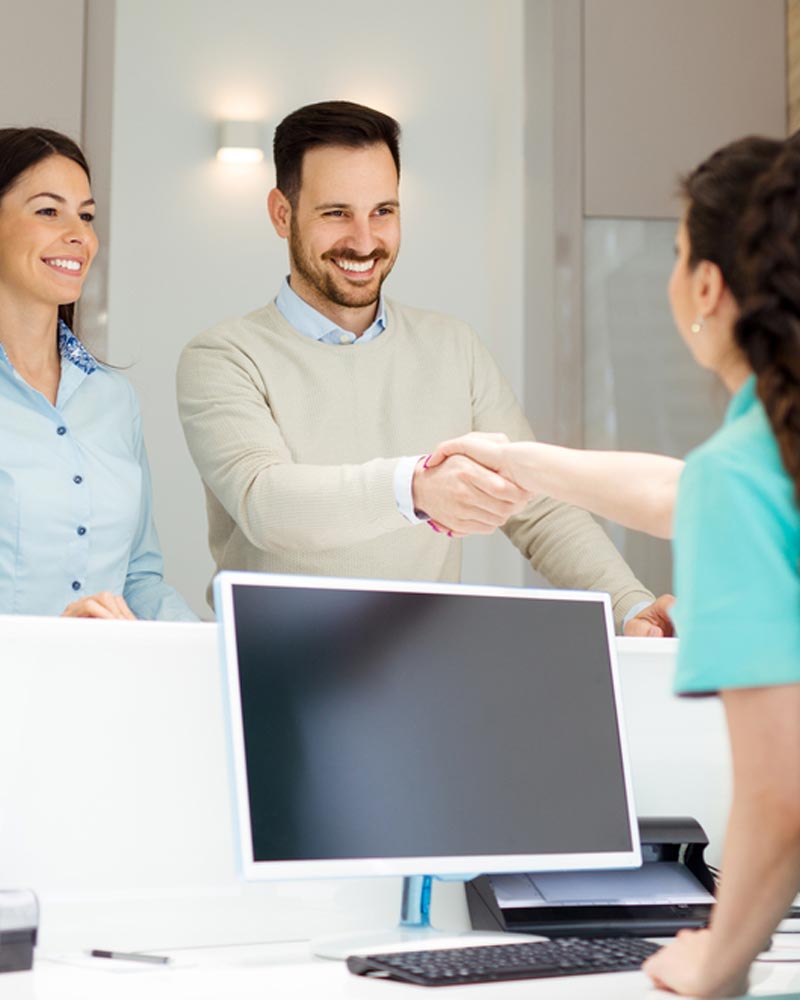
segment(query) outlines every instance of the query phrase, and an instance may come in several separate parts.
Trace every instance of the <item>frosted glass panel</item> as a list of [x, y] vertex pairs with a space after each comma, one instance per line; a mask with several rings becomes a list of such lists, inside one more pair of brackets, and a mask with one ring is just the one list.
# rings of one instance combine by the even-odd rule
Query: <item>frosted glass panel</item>
[[[583, 440], [587, 448], [651, 451], [681, 457], [712, 433], [721, 421], [726, 403], [725, 392], [715, 379], [696, 365], [672, 323], [666, 289], [674, 258], [673, 245], [676, 225], [673, 221], [593, 219], [585, 221], [584, 236], [585, 427]], [[668, 543], [606, 524], [611, 537], [641, 580], [656, 594], [671, 590], [671, 561]]]

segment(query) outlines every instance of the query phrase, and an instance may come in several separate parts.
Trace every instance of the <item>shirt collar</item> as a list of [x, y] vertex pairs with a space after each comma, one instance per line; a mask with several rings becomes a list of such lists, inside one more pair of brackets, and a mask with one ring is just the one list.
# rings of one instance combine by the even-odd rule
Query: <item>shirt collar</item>
[[[321, 340], [333, 333], [353, 333], [344, 330], [302, 299], [291, 287], [288, 276], [284, 280], [275, 301], [276, 306], [286, 320], [297, 330], [304, 335], [313, 339]], [[382, 294], [379, 299], [376, 318], [362, 337], [369, 339], [377, 332], [382, 332], [386, 327], [386, 314]]]
[[756, 391], [756, 379], [755, 375], [751, 375], [737, 391], [730, 400], [725, 417], [725, 424], [730, 423], [751, 409], [758, 399]]
[[63, 361], [68, 361], [87, 374], [92, 374], [99, 366], [95, 359], [72, 332], [63, 320], [58, 319], [58, 346], [60, 355]]
[[[64, 361], [70, 362], [86, 374], [90, 374], [98, 368], [98, 363], [68, 327], [64, 321], [59, 318], [57, 326], [57, 341], [60, 358]], [[11, 368], [11, 363], [5, 350], [0, 343], [0, 359]]]

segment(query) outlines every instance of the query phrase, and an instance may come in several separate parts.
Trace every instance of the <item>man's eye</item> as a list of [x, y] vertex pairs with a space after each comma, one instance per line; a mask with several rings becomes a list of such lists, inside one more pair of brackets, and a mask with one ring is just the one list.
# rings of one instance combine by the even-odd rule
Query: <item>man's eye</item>
[[323, 214], [328, 217], [340, 218], [344, 216], [344, 212], [341, 210], [329, 210]]
[[376, 210], [376, 215], [382, 216], [386, 216], [394, 214], [394, 209], [388, 206], [384, 206]]

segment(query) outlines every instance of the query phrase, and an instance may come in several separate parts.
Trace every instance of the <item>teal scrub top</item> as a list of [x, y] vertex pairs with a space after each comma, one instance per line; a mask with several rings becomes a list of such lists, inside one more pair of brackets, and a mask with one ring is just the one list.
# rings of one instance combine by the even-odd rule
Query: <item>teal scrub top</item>
[[755, 687], [800, 682], [800, 512], [794, 498], [794, 486], [783, 466], [775, 438], [751, 377], [731, 400], [722, 429], [689, 455], [680, 481], [674, 520], [674, 579], [677, 602], [672, 611], [680, 641], [674, 689], [681, 694], [715, 693], [721, 689]]

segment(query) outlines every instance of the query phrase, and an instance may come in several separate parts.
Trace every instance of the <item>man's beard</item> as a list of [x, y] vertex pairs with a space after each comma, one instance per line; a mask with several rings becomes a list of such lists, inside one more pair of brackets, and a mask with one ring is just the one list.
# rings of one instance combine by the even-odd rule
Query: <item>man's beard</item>
[[[335, 276], [321, 266], [317, 266], [305, 252], [293, 218], [290, 227], [289, 249], [294, 267], [300, 276], [324, 298], [340, 307], [359, 308], [375, 304], [378, 300], [383, 283], [393, 267], [394, 261], [378, 276], [377, 287], [372, 282], [362, 287], [353, 286], [341, 288], [336, 282]], [[334, 253], [329, 251], [323, 256], [323, 260], [333, 259], [363, 261], [373, 259], [377, 262], [389, 260], [389, 254], [383, 248], [376, 248], [373, 252], [366, 255], [360, 255], [346, 249]]]

